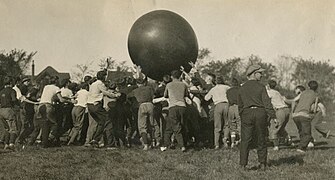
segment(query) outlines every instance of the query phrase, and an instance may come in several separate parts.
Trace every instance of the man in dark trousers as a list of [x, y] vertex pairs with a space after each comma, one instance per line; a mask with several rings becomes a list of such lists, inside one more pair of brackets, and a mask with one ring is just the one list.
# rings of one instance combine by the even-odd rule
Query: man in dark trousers
[[165, 151], [166, 150], [168, 145], [171, 143], [170, 139], [172, 134], [175, 133], [174, 134], [179, 146], [181, 146], [181, 149], [184, 153], [186, 150], [186, 145], [184, 140], [185, 134], [185, 114], [186, 106], [185, 97], [189, 96], [188, 95], [187, 85], [180, 81], [180, 78], [182, 73], [178, 70], [175, 70], [171, 72], [171, 74], [172, 82], [168, 83], [165, 90], [164, 94], [164, 98], [165, 97], [169, 99], [169, 117], [167, 122], [167, 126], [164, 137], [163, 146], [161, 147], [161, 151]]
[[246, 74], [248, 79], [241, 87], [239, 90], [238, 101], [238, 107], [240, 112], [241, 120], [241, 135], [240, 158], [240, 165], [245, 171], [248, 161], [249, 151], [252, 147], [252, 143], [256, 143], [259, 164], [258, 168], [262, 170], [266, 170], [267, 160], [267, 147], [266, 142], [268, 119], [269, 117], [275, 120], [275, 112], [272, 106], [271, 101], [267, 93], [265, 86], [260, 83], [262, 76], [263, 69], [258, 65], [251, 65], [247, 70]]
[[[311, 81], [308, 83], [309, 89], [304, 91], [297, 97], [298, 103], [292, 115], [294, 121], [297, 127], [299, 133], [300, 143], [299, 143], [297, 151], [303, 153], [304, 153], [308, 145], [312, 140], [311, 129], [311, 122], [317, 110], [317, 105], [319, 102], [318, 93], [317, 95], [318, 83], [315, 81]], [[312, 108], [313, 103], [314, 104], [314, 108]]]
[[16, 92], [12, 88], [11, 78], [5, 76], [4, 81], [4, 86], [0, 93], [0, 131], [2, 131], [3, 135], [2, 139], [0, 140], [4, 140], [5, 144], [5, 149], [10, 149], [14, 150], [14, 144], [16, 139], [17, 133], [16, 119], [16, 115], [13, 109], [14, 109], [14, 105], [18, 105], [18, 101], [16, 98]]

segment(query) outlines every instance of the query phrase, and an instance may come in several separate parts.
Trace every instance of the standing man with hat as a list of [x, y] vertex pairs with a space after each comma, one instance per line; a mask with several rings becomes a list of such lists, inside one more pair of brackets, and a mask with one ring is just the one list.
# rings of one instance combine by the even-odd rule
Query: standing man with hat
[[240, 166], [245, 169], [248, 162], [249, 151], [252, 147], [252, 143], [257, 142], [256, 144], [259, 164], [259, 169], [265, 170], [267, 165], [267, 149], [266, 140], [267, 134], [268, 116], [272, 119], [276, 118], [274, 110], [272, 106], [271, 101], [267, 93], [265, 86], [259, 82], [261, 80], [264, 69], [262, 69], [260, 65], [255, 64], [248, 67], [246, 74], [248, 79], [241, 87], [239, 90], [238, 101], [238, 106], [240, 111], [241, 121], [241, 135], [240, 158]]

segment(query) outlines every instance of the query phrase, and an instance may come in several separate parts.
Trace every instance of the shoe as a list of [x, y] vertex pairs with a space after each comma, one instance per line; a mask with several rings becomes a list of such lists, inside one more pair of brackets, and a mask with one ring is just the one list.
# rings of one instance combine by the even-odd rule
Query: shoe
[[300, 149], [295, 150], [300, 153], [305, 153], [307, 151]]
[[163, 152], [167, 150], [167, 147], [162, 147], [164, 146], [160, 147], [160, 150]]
[[155, 145], [155, 147], [160, 147], [160, 142], [157, 142]]
[[219, 146], [214, 146], [216, 147], [213, 149], [217, 150], [221, 148]]
[[93, 140], [89, 143], [92, 147], [99, 147], [99, 143], [97, 141]]
[[86, 143], [82, 146], [87, 147], [91, 147], [92, 145], [88, 143]]
[[186, 147], [182, 147], [181, 150], [182, 152], [186, 152]]
[[314, 147], [314, 143], [313, 142], [309, 142], [307, 147], [309, 148], [313, 148]]
[[145, 151], [149, 150], [149, 146], [146, 144], [145, 143], [143, 150]]
[[274, 146], [273, 150], [276, 151], [280, 150], [279, 149], [279, 147], [278, 146]]
[[103, 143], [99, 143], [98, 146], [100, 148], [102, 148], [106, 145]]
[[15, 146], [14, 143], [10, 143], [8, 147], [8, 149], [15, 150]]

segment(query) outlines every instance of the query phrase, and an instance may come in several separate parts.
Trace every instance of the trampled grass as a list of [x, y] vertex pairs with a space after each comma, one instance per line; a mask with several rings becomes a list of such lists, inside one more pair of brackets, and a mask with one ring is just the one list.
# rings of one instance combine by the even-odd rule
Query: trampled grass
[[[138, 148], [113, 150], [93, 149], [81, 147], [67, 147], [44, 149], [32, 148], [22, 152], [8, 153], [2, 153], [0, 168], [1, 169], [0, 178], [3, 179], [333, 179], [335, 176], [335, 152], [333, 147], [322, 146], [309, 151], [305, 154], [301, 154], [292, 149], [284, 149], [280, 151], [273, 151], [269, 149], [269, 166], [268, 170], [264, 172], [255, 170], [244, 171], [240, 170], [238, 165], [239, 155], [237, 150], [210, 150], [212, 149], [197, 151], [193, 150], [183, 153], [179, 150], [169, 150], [165, 152], [160, 152], [157, 148], [144, 152]], [[257, 164], [256, 153], [252, 150], [249, 163], [252, 170]]]
[[79, 147], [66, 147], [43, 149], [36, 147], [31, 147], [21, 152], [6, 152], [0, 149], [0, 178], [3, 179], [335, 179], [335, 141], [333, 136], [333, 139], [320, 139], [313, 150], [310, 150], [303, 154], [296, 152], [294, 148], [287, 147], [278, 151], [273, 151], [270, 147], [268, 158], [269, 166], [268, 170], [264, 171], [253, 170], [257, 163], [257, 155], [255, 151], [251, 151], [250, 155], [249, 166], [252, 170], [246, 171], [241, 170], [238, 165], [239, 157], [239, 153], [238, 149], [220, 150], [207, 149], [199, 151], [192, 149], [184, 153], [177, 149], [164, 152], [160, 152], [159, 149], [154, 149], [144, 152], [138, 147], [127, 149], [110, 150]]

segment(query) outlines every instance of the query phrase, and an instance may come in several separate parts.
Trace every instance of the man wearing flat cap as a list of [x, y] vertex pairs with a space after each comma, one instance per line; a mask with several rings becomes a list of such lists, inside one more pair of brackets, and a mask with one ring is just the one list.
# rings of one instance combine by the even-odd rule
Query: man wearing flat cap
[[239, 90], [238, 99], [238, 106], [240, 111], [241, 121], [241, 135], [240, 158], [240, 166], [245, 169], [248, 162], [249, 151], [252, 147], [252, 143], [255, 143], [257, 150], [259, 165], [260, 170], [265, 170], [267, 165], [267, 144], [266, 146], [267, 127], [269, 118], [274, 119], [276, 118], [274, 110], [272, 106], [271, 101], [267, 93], [265, 86], [259, 82], [265, 69], [262, 69], [260, 65], [255, 64], [248, 67], [246, 73], [248, 80], [243, 84]]

